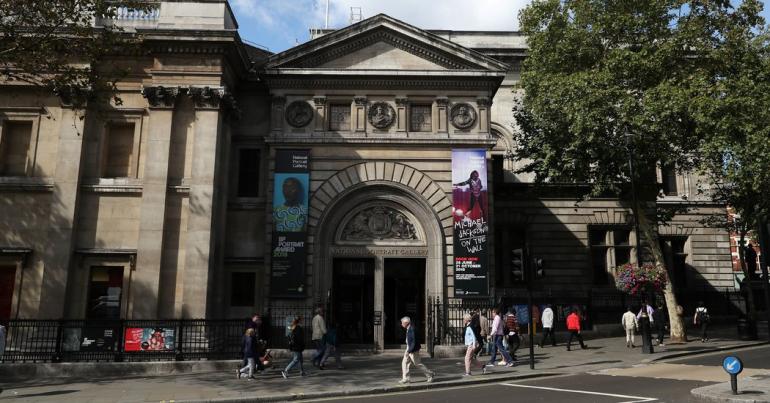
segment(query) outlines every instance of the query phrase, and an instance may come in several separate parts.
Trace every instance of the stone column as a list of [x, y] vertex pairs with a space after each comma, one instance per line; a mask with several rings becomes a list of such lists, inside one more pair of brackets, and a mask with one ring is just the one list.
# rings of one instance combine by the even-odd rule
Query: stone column
[[213, 292], [211, 270], [214, 260], [214, 247], [215, 241], [212, 235], [215, 228], [215, 180], [217, 173], [217, 157], [221, 150], [222, 132], [222, 116], [219, 106], [225, 93], [223, 88], [206, 88], [191, 88], [190, 93], [195, 105], [196, 111], [195, 115], [192, 172], [190, 184], [188, 224], [186, 238], [185, 273], [182, 304], [182, 316], [186, 318], [201, 318], [206, 316], [209, 297], [209, 291]]
[[366, 132], [366, 115], [367, 97], [354, 97], [353, 116], [353, 126], [355, 132]]
[[159, 317], [158, 300], [161, 292], [159, 288], [163, 246], [163, 232], [165, 220], [170, 141], [175, 101], [179, 93], [179, 87], [145, 87], [142, 92], [149, 104], [149, 124], [144, 172], [142, 178], [143, 186], [135, 273], [132, 277], [132, 292], [128, 310], [130, 319], [153, 319]]
[[63, 317], [66, 304], [66, 293], [69, 269], [73, 260], [77, 199], [81, 164], [82, 144], [84, 133], [84, 120], [80, 120], [83, 111], [64, 106], [61, 110], [59, 140], [57, 155], [56, 169], [53, 175], [54, 185], [48, 221], [47, 236], [47, 246], [39, 251], [43, 265], [38, 312], [36, 317], [42, 319], [58, 319]]
[[436, 120], [435, 125], [438, 133], [448, 133], [448, 128], [447, 124], [448, 120], [448, 106], [449, 102], [448, 98], [444, 97], [436, 98]]
[[327, 124], [326, 121], [326, 106], [327, 100], [325, 96], [318, 96], [313, 98], [316, 116], [314, 126], [314, 130], [315, 134], [320, 134], [326, 131]]
[[285, 97], [279, 96], [275, 96], [272, 98], [271, 109], [271, 129], [274, 133], [279, 132], [283, 130], [284, 112], [285, 104], [286, 100]]
[[[374, 346], [376, 351], [380, 351], [384, 350], [384, 322], [381, 321], [384, 317], [384, 256], [378, 256], [375, 258], [374, 279], [374, 312], [380, 312], [381, 325], [374, 325], [373, 336], [374, 334]], [[399, 320], [396, 318], [388, 318], [388, 320]]]
[[396, 105], [396, 113], [397, 117], [396, 122], [396, 132], [407, 132], [409, 120], [408, 119], [408, 98], [398, 97], [395, 99]]
[[479, 128], [479, 134], [486, 134], [490, 133], [490, 112], [491, 100], [488, 98], [478, 98], [477, 101], [478, 110]]

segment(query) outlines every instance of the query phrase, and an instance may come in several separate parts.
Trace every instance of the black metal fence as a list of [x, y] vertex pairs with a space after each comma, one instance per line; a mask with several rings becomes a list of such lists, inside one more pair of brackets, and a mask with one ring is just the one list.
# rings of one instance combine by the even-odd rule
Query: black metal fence
[[[245, 319], [187, 319], [165, 320], [37, 320], [15, 319], [2, 323], [6, 327], [5, 348], [0, 353], [0, 362], [90, 362], [212, 360], [237, 359], [241, 358], [241, 345], [246, 323]], [[303, 326], [309, 327], [313, 308], [309, 306], [294, 306], [285, 305], [272, 307], [264, 315], [259, 337], [268, 340], [268, 348], [287, 348], [288, 327], [296, 316], [304, 317]], [[308, 328], [305, 332], [306, 345], [310, 346], [311, 332]]]

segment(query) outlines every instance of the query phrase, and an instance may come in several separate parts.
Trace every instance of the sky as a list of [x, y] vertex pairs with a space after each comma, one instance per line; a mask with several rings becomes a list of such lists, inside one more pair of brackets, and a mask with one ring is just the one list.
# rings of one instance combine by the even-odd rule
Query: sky
[[[518, 29], [518, 12], [530, 2], [530, 0], [329, 0], [329, 28], [341, 28], [348, 25], [351, 14], [351, 7], [360, 7], [363, 19], [382, 13], [424, 29], [475, 30], [496, 30], [509, 31]], [[229, 0], [239, 25], [239, 31], [242, 39], [276, 53], [309, 40], [309, 28], [324, 28], [326, 0]], [[770, 11], [767, 5], [762, 15], [770, 22]]]

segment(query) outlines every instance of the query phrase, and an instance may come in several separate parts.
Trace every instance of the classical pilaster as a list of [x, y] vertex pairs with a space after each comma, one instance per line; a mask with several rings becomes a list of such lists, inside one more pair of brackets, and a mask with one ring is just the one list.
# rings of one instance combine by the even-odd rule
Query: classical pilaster
[[185, 276], [183, 289], [182, 316], [186, 318], [200, 318], [206, 316], [209, 297], [209, 292], [214, 290], [210, 271], [213, 265], [215, 240], [212, 235], [216, 227], [215, 218], [215, 179], [217, 175], [217, 156], [220, 151], [223, 139], [223, 125], [220, 104], [222, 99], [223, 89], [202, 88], [198, 89], [191, 88], [190, 95], [196, 105], [195, 120], [192, 171], [190, 183], [188, 224], [186, 238]]
[[448, 109], [449, 101], [447, 97], [441, 97], [436, 99], [436, 115], [435, 113], [436, 118], [434, 127], [438, 128], [437, 129], [437, 133], [448, 133]]
[[406, 132], [408, 125], [408, 105], [409, 103], [407, 98], [399, 97], [395, 98], [396, 106], [396, 113], [397, 117], [396, 124], [396, 132]]
[[314, 130], [316, 133], [320, 133], [326, 131], [327, 124], [326, 121], [326, 109], [327, 101], [326, 97], [322, 96], [318, 96], [313, 98], [316, 116]]
[[366, 132], [366, 115], [367, 97], [354, 97], [353, 114], [353, 126], [355, 132]]
[[478, 98], [477, 101], [478, 110], [479, 128], [479, 134], [486, 134], [490, 133], [490, 112], [491, 100], [488, 98]]
[[274, 133], [282, 131], [284, 126], [283, 124], [284, 120], [284, 112], [286, 101], [285, 97], [279, 96], [274, 96], [271, 101], [271, 129]]
[[[379, 312], [380, 318], [380, 325], [374, 325], [374, 343], [376, 351], [380, 351], [384, 350], [384, 288], [384, 256], [379, 256], [375, 258], [374, 277], [374, 311]], [[395, 318], [388, 318], [388, 320], [399, 320]]]
[[159, 289], [163, 246], [163, 232], [165, 219], [170, 143], [174, 106], [181, 90], [177, 87], [145, 87], [142, 92], [149, 104], [149, 116], [147, 145], [145, 149], [146, 154], [143, 178], [142, 199], [136, 262], [136, 270], [133, 276], [132, 292], [129, 304], [130, 317], [134, 319], [150, 319], [159, 316], [158, 302], [159, 296], [163, 291]]
[[64, 314], [69, 269], [73, 258], [77, 200], [81, 164], [82, 144], [84, 129], [84, 121], [81, 117], [82, 110], [65, 107], [61, 109], [59, 137], [56, 166], [53, 176], [54, 185], [51, 204], [48, 216], [47, 245], [39, 252], [42, 258], [43, 264], [38, 313], [35, 317], [43, 319], [55, 319], [62, 318]]

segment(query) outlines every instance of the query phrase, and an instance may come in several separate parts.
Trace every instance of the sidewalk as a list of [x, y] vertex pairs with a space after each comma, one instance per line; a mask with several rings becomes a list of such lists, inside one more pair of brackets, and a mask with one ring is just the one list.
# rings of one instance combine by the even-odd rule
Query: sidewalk
[[739, 377], [738, 388], [738, 395], [733, 395], [729, 381], [721, 383], [698, 388], [692, 390], [691, 394], [700, 400], [711, 402], [740, 403], [753, 403], [770, 402], [770, 377], [760, 377]]
[[[272, 401], [314, 397], [325, 397], [398, 391], [416, 388], [453, 386], [469, 383], [490, 382], [556, 374], [586, 372], [615, 367], [627, 367], [668, 357], [755, 344], [729, 339], [716, 339], [708, 343], [693, 342], [657, 348], [654, 355], [642, 355], [639, 348], [627, 349], [623, 338], [607, 338], [587, 341], [588, 349], [567, 351], [563, 345], [535, 350], [536, 370], [529, 370], [527, 348], [519, 351], [520, 365], [514, 368], [494, 367], [483, 377], [478, 370], [472, 377], [462, 377], [463, 369], [462, 358], [424, 359], [424, 363], [437, 374], [434, 383], [427, 385], [418, 370], [413, 376], [413, 383], [408, 386], [399, 386], [401, 353], [397, 351], [369, 356], [343, 357], [344, 370], [338, 370], [331, 364], [327, 370], [321, 371], [308, 365], [309, 377], [298, 377], [296, 371], [287, 381], [282, 378], [277, 368], [269, 370], [256, 381], [236, 380], [234, 372], [237, 362], [221, 362], [215, 363], [226, 370], [156, 376], [84, 377], [55, 378], [51, 377], [34, 377], [8, 383], [4, 374], [0, 374], [0, 387], [6, 390], [0, 395], [0, 402], [26, 401], [55, 402], [135, 402], [172, 400], [179, 401]], [[286, 365], [282, 359], [277, 365]], [[11, 364], [0, 364], [0, 369], [4, 367]]]

